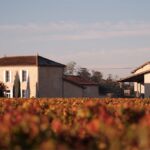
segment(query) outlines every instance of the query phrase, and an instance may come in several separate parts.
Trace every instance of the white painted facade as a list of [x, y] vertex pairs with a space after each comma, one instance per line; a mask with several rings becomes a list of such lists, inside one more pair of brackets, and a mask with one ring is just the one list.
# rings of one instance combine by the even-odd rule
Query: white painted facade
[[[144, 73], [144, 80], [143, 84], [142, 82], [134, 82], [134, 90], [136, 94], [137, 97], [140, 97], [140, 95], [145, 95], [145, 97], [150, 97], [150, 91], [146, 89], [149, 89], [150, 79], [150, 73]], [[146, 63], [146, 64], [139, 67], [134, 71], [132, 72], [135, 76], [136, 75], [140, 73], [147, 72], [145, 71], [150, 71], [150, 62], [148, 63]]]
[[[10, 95], [8, 97], [12, 98], [13, 96], [13, 90], [14, 82], [16, 74], [17, 72], [19, 77], [20, 83], [20, 91], [21, 97], [24, 97], [23, 94], [24, 90], [23, 92], [24, 89], [26, 93], [25, 92], [26, 96], [25, 97], [36, 97], [36, 84], [38, 81], [38, 67], [36, 66], [9, 66], [4, 67], [0, 67], [0, 81], [1, 81], [6, 85], [8, 93], [8, 95], [10, 90]], [[23, 81], [22, 78], [22, 71], [26, 71], [26, 81]], [[6, 81], [6, 71], [10, 72], [9, 76], [10, 80], [8, 81]], [[30, 94], [29, 92], [28, 85], [30, 88]]]
[[[6, 67], [0, 67], [0, 81], [1, 81], [7, 86], [7, 90], [6, 95], [11, 98], [14, 97], [13, 93], [13, 89], [15, 78], [16, 73], [18, 73], [20, 82], [20, 93], [22, 98], [37, 97], [62, 97], [63, 93], [63, 79], [62, 81], [63, 75], [63, 68], [61, 67], [47, 67], [29, 66], [8, 66]], [[10, 80], [8, 81], [6, 81], [6, 72], [7, 70], [10, 74], [9, 75]], [[26, 71], [26, 81], [23, 81], [23, 71]]]
[[38, 97], [41, 98], [46, 97], [50, 98], [55, 97], [99, 97], [99, 95], [98, 86], [94, 83], [87, 84], [87, 83], [83, 86], [78, 86], [69, 82], [64, 81], [63, 76], [64, 78], [64, 69], [65, 65], [58, 63], [40, 56], [16, 56], [14, 57], [6, 57], [0, 58], [0, 81], [2, 82], [6, 85], [7, 89], [5, 93], [5, 96], [10, 98], [17, 97], [20, 92], [19, 97], [26, 98]]

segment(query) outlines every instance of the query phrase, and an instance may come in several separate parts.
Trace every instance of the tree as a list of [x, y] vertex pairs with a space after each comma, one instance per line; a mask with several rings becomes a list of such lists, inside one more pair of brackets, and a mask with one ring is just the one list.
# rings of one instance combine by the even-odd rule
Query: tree
[[94, 71], [93, 69], [92, 73], [91, 80], [99, 84], [102, 82], [103, 76], [101, 72], [99, 71]]
[[6, 87], [4, 83], [0, 82], [0, 97], [4, 97], [4, 92], [5, 92], [7, 87]]
[[66, 66], [65, 71], [65, 75], [77, 75], [85, 79], [93, 81], [99, 85], [99, 93], [101, 94], [105, 94], [103, 95], [110, 93], [111, 93], [115, 96], [118, 97], [122, 97], [122, 89], [120, 87], [118, 82], [117, 81], [118, 76], [113, 77], [112, 74], [108, 74], [108, 75], [107, 79], [103, 79], [103, 76], [101, 72], [99, 71], [97, 71], [93, 70], [91, 74], [87, 68], [83, 68], [75, 69], [77, 68], [76, 66], [76, 62], [73, 61], [69, 62]]
[[78, 73], [77, 71], [77, 75], [85, 79], [90, 80], [91, 76], [91, 74], [88, 70], [87, 68], [79, 68]]
[[67, 75], [74, 75], [75, 73], [75, 69], [76, 71], [75, 66], [76, 68], [76, 62], [72, 61], [70, 62], [66, 65], [64, 73]]
[[112, 82], [113, 80], [112, 74], [108, 74], [107, 81]]
[[16, 72], [14, 83], [13, 88], [13, 94], [15, 98], [19, 98], [21, 96], [20, 87], [20, 81], [18, 72]]

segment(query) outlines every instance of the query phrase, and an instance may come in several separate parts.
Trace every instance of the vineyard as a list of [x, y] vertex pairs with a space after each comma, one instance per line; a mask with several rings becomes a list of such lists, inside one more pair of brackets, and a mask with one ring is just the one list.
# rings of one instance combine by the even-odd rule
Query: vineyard
[[62, 99], [56, 98], [50, 99], [46, 99], [0, 99], [0, 149], [3, 150], [11, 149], [14, 150], [148, 150], [150, 146], [150, 99], [81, 99]]

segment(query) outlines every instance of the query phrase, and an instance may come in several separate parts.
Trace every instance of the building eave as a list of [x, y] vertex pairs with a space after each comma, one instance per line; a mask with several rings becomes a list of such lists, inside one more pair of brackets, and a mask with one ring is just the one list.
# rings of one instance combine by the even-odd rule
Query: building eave
[[144, 75], [148, 73], [150, 73], [150, 70], [148, 70], [137, 74], [131, 75], [125, 78], [118, 80], [118, 82], [144, 82]]

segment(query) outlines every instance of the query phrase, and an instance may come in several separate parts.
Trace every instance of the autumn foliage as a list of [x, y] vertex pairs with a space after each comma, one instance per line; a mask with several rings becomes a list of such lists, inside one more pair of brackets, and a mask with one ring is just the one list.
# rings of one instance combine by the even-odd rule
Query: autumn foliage
[[149, 149], [150, 145], [150, 99], [79, 99], [71, 98], [73, 99], [64, 99], [54, 98], [52, 99], [0, 99], [0, 149], [27, 150], [88, 150], [128, 150]]

